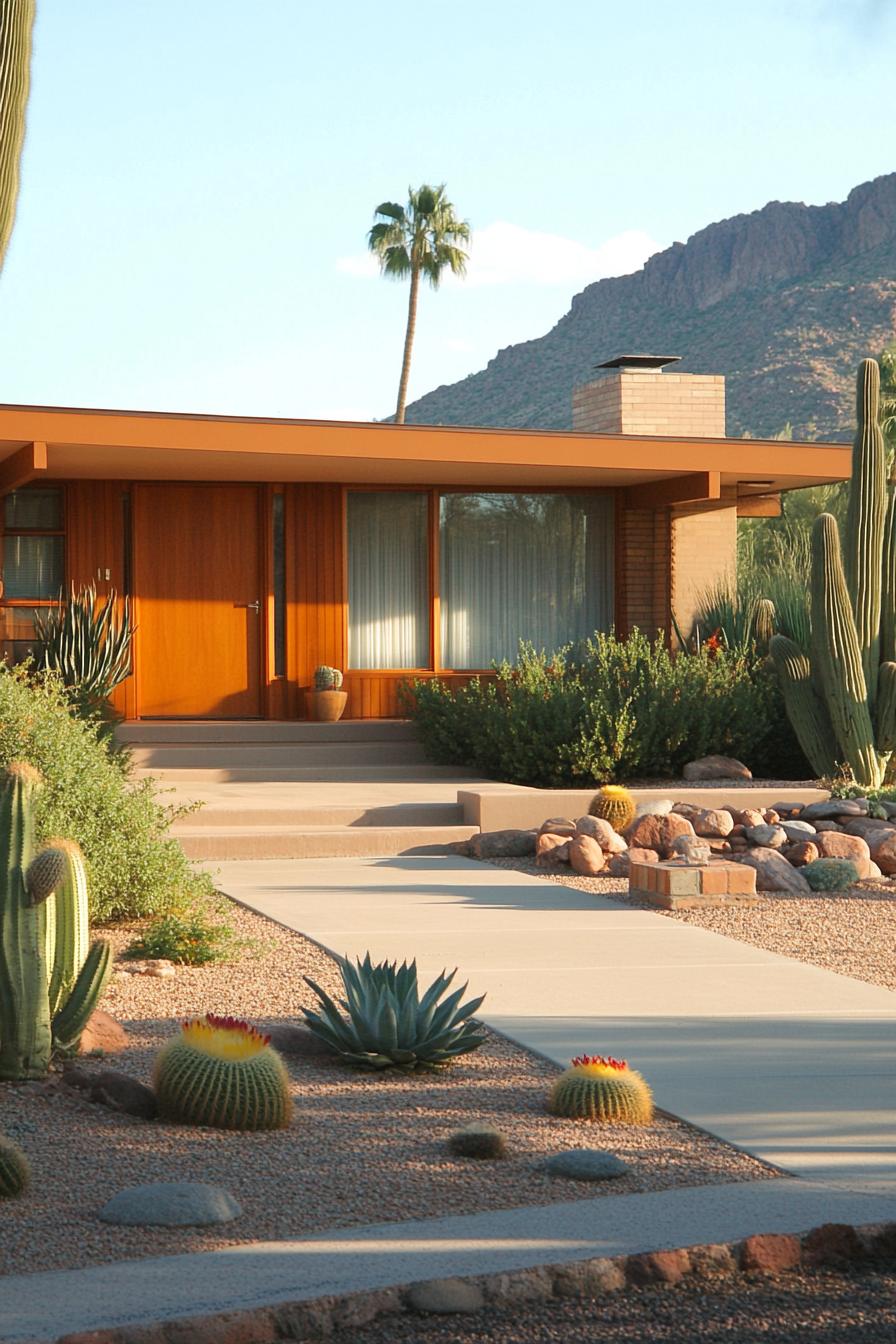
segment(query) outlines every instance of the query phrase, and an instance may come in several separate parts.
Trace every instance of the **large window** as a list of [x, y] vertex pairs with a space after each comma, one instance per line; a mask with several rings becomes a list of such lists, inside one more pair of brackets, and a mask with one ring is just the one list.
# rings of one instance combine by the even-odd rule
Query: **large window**
[[0, 610], [0, 650], [5, 658], [15, 662], [28, 655], [33, 646], [34, 612], [37, 607], [55, 604], [64, 585], [64, 537], [63, 492], [61, 487], [31, 486], [8, 494], [4, 499], [3, 564], [3, 604]]
[[495, 660], [515, 660], [521, 639], [549, 651], [612, 624], [613, 578], [613, 517], [610, 497], [584, 494], [466, 494], [444, 494], [440, 512], [441, 663], [446, 669], [486, 669]]
[[429, 496], [425, 491], [351, 491], [347, 500], [349, 626], [348, 631], [348, 664], [350, 669], [411, 669], [430, 666], [430, 592], [428, 530]]

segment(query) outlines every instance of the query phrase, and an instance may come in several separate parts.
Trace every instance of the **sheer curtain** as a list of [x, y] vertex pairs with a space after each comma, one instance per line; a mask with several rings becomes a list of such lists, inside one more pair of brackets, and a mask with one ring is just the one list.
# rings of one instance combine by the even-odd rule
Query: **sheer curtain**
[[446, 494], [441, 501], [440, 536], [442, 665], [451, 669], [485, 669], [495, 660], [515, 659], [521, 639], [549, 651], [611, 625], [613, 617], [613, 507], [611, 497], [565, 494]]
[[406, 669], [427, 667], [430, 663], [428, 525], [428, 495], [407, 491], [349, 491], [347, 510], [349, 626], [349, 669]]

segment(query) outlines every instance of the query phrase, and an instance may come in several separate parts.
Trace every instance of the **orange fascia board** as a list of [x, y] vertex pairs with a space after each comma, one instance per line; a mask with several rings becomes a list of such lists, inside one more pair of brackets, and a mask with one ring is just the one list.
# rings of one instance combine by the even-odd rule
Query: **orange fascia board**
[[775, 441], [668, 437], [550, 431], [249, 418], [41, 407], [1, 406], [0, 411], [0, 455], [4, 442], [10, 454], [24, 442], [40, 439], [49, 444], [51, 473], [54, 445], [68, 448], [66, 475], [74, 474], [78, 447], [124, 451], [133, 449], [196, 454], [196, 479], [216, 479], [215, 471], [202, 472], [202, 454], [236, 454], [330, 460], [334, 465], [333, 479], [339, 479], [338, 462], [364, 463], [366, 478], [375, 481], [378, 462], [426, 463], [431, 471], [441, 463], [532, 467], [548, 474], [552, 466], [573, 468], [598, 475], [605, 469], [634, 482], [717, 470], [723, 480], [736, 481], [744, 476], [769, 479], [774, 489], [846, 479], [851, 471], [849, 445], [783, 443]]
[[721, 499], [721, 484], [719, 471], [703, 471], [661, 480], [645, 485], [633, 486], [626, 489], [624, 500], [626, 507], [633, 509], [657, 509], [684, 503], [713, 501]]
[[41, 473], [46, 473], [48, 461], [47, 446], [45, 442], [35, 441], [24, 445], [0, 462], [0, 497], [28, 483]]

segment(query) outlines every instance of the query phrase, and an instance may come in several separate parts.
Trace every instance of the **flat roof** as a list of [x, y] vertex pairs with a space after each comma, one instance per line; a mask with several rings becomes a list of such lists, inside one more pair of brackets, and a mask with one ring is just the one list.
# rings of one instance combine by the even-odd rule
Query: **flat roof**
[[745, 497], [840, 481], [850, 475], [851, 448], [848, 444], [604, 434], [567, 431], [334, 421], [37, 406], [0, 405], [0, 483], [5, 462], [11, 479], [11, 459], [33, 441], [46, 444], [45, 479], [295, 481], [463, 486], [634, 486], [700, 472], [717, 472], [723, 491]]

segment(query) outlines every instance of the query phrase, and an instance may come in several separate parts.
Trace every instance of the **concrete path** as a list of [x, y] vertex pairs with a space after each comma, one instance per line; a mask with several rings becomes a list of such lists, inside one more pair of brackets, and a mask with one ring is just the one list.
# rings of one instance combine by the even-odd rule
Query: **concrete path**
[[252, 1243], [215, 1252], [130, 1261], [81, 1270], [0, 1277], [0, 1343], [7, 1344], [53, 1340], [63, 1333], [135, 1325], [392, 1286], [429, 1278], [484, 1274], [695, 1244], [735, 1241], [757, 1232], [800, 1232], [825, 1221], [872, 1223], [886, 1220], [893, 1213], [890, 1199], [841, 1191], [803, 1181], [773, 1180], [594, 1199], [485, 1214], [361, 1227], [296, 1242]]
[[890, 1194], [896, 1218], [896, 994], [681, 923], [566, 887], [462, 859], [401, 858], [222, 864], [218, 883], [229, 895], [341, 954], [399, 958], [416, 956], [423, 980], [456, 964], [474, 992], [487, 992], [482, 1016], [497, 1029], [562, 1064], [583, 1051], [626, 1057], [650, 1079], [659, 1105], [797, 1175]]

